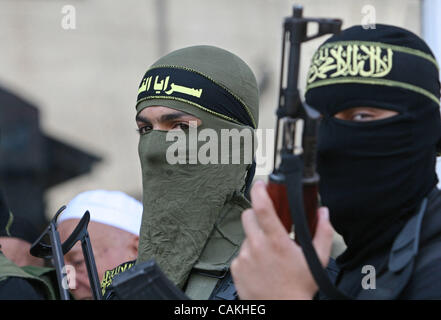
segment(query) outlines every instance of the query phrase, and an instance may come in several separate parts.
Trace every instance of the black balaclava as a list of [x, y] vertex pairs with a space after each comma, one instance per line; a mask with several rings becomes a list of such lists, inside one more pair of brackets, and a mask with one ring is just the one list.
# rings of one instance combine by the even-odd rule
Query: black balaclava
[[[414, 34], [401, 28], [377, 24], [375, 29], [364, 29], [360, 26], [351, 27], [332, 37], [322, 44], [313, 57], [307, 80], [306, 102], [321, 112], [323, 117], [319, 132], [318, 155], [318, 170], [321, 178], [320, 193], [323, 204], [329, 207], [331, 221], [336, 231], [343, 236], [347, 249], [336, 261], [343, 267], [351, 268], [372, 254], [390, 246], [410, 215], [414, 214], [422, 200], [436, 185], [438, 180], [435, 171], [437, 144], [441, 136], [441, 127], [439, 107], [440, 89], [438, 65], [432, 53], [424, 41]], [[333, 116], [342, 110], [361, 106], [381, 108], [395, 111], [399, 114], [385, 119], [366, 122], [357, 122], [338, 119]]]

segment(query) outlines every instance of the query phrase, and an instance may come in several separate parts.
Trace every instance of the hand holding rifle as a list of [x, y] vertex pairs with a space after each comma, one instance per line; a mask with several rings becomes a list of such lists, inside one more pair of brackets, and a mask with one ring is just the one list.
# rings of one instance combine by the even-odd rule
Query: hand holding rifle
[[[246, 236], [238, 256], [231, 265], [231, 271], [240, 299], [262, 299], [267, 300], [272, 299], [283, 300], [288, 299], [292, 300], [299, 299], [303, 300], [312, 299], [318, 288], [313, 278], [300, 246], [292, 240], [282, 224], [276, 213], [270, 197], [267, 192], [265, 184], [261, 181], [257, 181], [253, 187], [251, 192], [252, 208], [243, 212], [242, 221]], [[333, 229], [328, 219], [329, 215], [327, 207], [320, 207], [318, 211], [318, 217], [313, 244], [323, 266], [327, 265], [331, 249], [333, 234]]]
[[[339, 33], [342, 24], [341, 20], [333, 19], [304, 18], [302, 6], [294, 6], [292, 15], [284, 20], [279, 98], [277, 111], [276, 134], [274, 156], [274, 169], [266, 186], [262, 183], [256, 183], [251, 193], [252, 209], [244, 211], [242, 220], [246, 236], [239, 255], [232, 265], [232, 274], [241, 299], [311, 299], [318, 288], [330, 299], [348, 299], [345, 295], [336, 288], [329, 278], [325, 268], [329, 258], [333, 234], [326, 207], [318, 209], [318, 194], [319, 176], [316, 170], [316, 154], [317, 136], [320, 119], [320, 114], [301, 100], [298, 84], [301, 44], [326, 34]], [[311, 23], [318, 23], [318, 33], [311, 36], [307, 34], [307, 26]], [[295, 244], [288, 235], [294, 227]], [[285, 59], [285, 45], [288, 41], [288, 58]], [[285, 64], [288, 70], [285, 74]]]

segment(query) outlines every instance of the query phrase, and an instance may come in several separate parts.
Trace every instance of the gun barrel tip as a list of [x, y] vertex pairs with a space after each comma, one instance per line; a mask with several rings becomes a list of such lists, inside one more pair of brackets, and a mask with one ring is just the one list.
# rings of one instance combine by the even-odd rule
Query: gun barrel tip
[[294, 4], [293, 7], [293, 16], [298, 18], [302, 17], [303, 10], [303, 6], [298, 4]]

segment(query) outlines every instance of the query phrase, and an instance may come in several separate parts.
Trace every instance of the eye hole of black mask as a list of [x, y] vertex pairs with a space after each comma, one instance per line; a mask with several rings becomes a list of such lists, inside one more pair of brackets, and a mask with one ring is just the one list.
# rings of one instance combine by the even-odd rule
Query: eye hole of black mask
[[[350, 106], [352, 107], [345, 108], [338, 111], [331, 116], [335, 119], [340, 121], [357, 123], [376, 122], [383, 120], [394, 118], [402, 114], [399, 110], [392, 108], [373, 106]], [[358, 116], [367, 116], [367, 119], [363, 120], [363, 118], [357, 119], [353, 119]], [[381, 114], [384, 112], [388, 112], [388, 114]]]

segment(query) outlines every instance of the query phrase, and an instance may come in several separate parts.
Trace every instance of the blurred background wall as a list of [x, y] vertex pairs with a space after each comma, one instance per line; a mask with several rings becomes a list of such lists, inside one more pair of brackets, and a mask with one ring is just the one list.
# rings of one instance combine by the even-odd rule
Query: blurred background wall
[[[149, 65], [162, 55], [172, 50], [191, 45], [204, 44], [219, 46], [235, 53], [248, 63], [255, 72], [261, 89], [260, 128], [273, 128], [275, 120], [274, 113], [276, 106], [280, 65], [282, 20], [290, 14], [294, 3], [304, 5], [304, 16], [342, 18], [344, 28], [363, 23], [367, 9], [375, 8], [375, 22], [401, 26], [421, 35], [421, 23], [422, 1], [416, 0], [307, 0], [303, 1], [273, 0], [142, 0], [111, 1], [107, 0], [0, 0], [0, 86], [24, 98], [38, 108], [41, 129], [45, 134], [102, 159], [93, 165], [89, 173], [79, 175], [48, 188], [44, 194], [46, 216], [51, 217], [59, 207], [82, 191], [98, 188], [120, 190], [140, 199], [142, 186], [138, 155], [134, 105], [139, 82]], [[303, 47], [300, 79], [303, 87], [309, 60], [314, 50], [326, 37], [308, 43]], [[62, 28], [70, 9], [74, 9], [75, 29]]]

